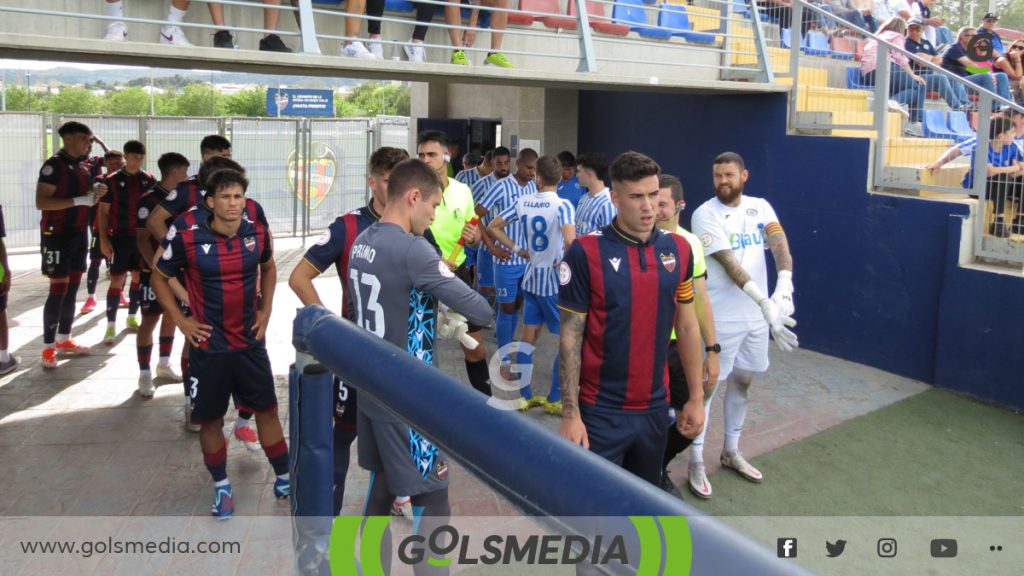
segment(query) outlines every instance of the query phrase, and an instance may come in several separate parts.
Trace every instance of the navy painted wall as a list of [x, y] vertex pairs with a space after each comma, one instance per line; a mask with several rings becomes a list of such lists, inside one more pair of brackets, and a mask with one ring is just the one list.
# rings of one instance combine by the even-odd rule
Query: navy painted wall
[[[794, 257], [798, 334], [804, 347], [1017, 407], [1024, 407], [1024, 368], [1011, 350], [1021, 350], [1024, 328], [1024, 278], [1000, 278], [955, 267], [959, 230], [950, 224], [950, 214], [967, 214], [964, 206], [867, 193], [868, 140], [785, 135], [786, 100], [784, 95], [680, 95], [583, 91], [579, 101], [579, 152], [602, 151], [611, 156], [631, 148], [652, 155], [666, 171], [682, 178], [688, 206], [683, 220], [712, 195], [711, 162], [717, 154], [728, 149], [742, 154], [751, 173], [745, 193], [769, 199], [787, 232]], [[972, 310], [952, 309], [950, 300], [973, 299]], [[990, 347], [1010, 353], [982, 356], [965, 352]], [[966, 334], [970, 334], [971, 346], [960, 351]], [[1004, 348], [1013, 340], [1017, 348]]]

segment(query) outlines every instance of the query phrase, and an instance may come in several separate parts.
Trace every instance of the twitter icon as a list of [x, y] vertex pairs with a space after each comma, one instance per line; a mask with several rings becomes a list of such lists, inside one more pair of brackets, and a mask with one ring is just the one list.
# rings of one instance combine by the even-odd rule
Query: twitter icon
[[847, 541], [842, 539], [839, 539], [834, 543], [826, 541], [827, 557], [832, 558], [838, 557], [843, 554]]

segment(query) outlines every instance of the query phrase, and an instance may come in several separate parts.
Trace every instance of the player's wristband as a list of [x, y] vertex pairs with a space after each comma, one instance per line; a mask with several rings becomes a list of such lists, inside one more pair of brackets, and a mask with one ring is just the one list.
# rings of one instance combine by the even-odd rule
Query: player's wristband
[[760, 305], [763, 300], [767, 299], [767, 297], [753, 280], [749, 280], [741, 289], [756, 303]]
[[74, 206], [89, 206], [93, 204], [93, 199], [91, 194], [84, 196], [79, 196], [72, 198]]

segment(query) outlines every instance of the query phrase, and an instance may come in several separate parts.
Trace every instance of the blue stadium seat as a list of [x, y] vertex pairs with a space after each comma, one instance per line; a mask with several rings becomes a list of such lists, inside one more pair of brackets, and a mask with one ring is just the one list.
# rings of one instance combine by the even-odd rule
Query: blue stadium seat
[[816, 56], [832, 56], [833, 54], [827, 37], [824, 33], [814, 30], [809, 30], [802, 40], [801, 44], [803, 52], [809, 55]]
[[664, 4], [659, 12], [658, 25], [660, 27], [669, 29], [672, 36], [680, 36], [689, 42], [708, 44], [715, 42], [715, 35], [699, 32], [694, 32], [690, 23], [687, 10], [684, 6]]
[[641, 37], [666, 40], [672, 36], [671, 32], [650, 26], [648, 23], [647, 11], [643, 8], [644, 4], [643, 0], [617, 0], [614, 7], [613, 14], [613, 18], [615, 22], [628, 25], [630, 30], [638, 33]]
[[949, 113], [948, 123], [948, 127], [956, 136], [957, 140], [964, 140], [969, 138], [973, 138], [976, 136], [975, 132], [971, 127], [966, 113], [961, 111], [953, 111]]
[[864, 84], [862, 78], [860, 68], [856, 66], [851, 66], [846, 69], [847, 72], [846, 77], [848, 89], [853, 89], [872, 90], [873, 86]]
[[946, 115], [945, 111], [929, 109], [923, 110], [923, 129], [924, 133], [927, 138], [958, 139], [957, 134], [951, 131], [947, 126]]
[[792, 30], [787, 28], [780, 29], [781, 42], [781, 46], [786, 49], [790, 49], [792, 45]]
[[385, 11], [396, 12], [413, 12], [415, 8], [412, 2], [407, 0], [385, 0]]

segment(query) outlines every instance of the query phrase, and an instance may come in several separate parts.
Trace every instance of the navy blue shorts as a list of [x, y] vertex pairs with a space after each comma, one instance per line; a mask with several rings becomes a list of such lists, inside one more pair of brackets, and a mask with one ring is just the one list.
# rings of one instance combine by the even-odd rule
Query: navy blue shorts
[[229, 400], [233, 398], [237, 409], [258, 413], [277, 411], [277, 402], [271, 365], [266, 349], [262, 346], [244, 350], [218, 353], [210, 353], [194, 347], [190, 348], [189, 383], [189, 394], [193, 401], [192, 423], [199, 424], [220, 420], [227, 412]]
[[335, 426], [340, 426], [347, 429], [355, 430], [357, 426], [357, 392], [355, 388], [345, 384], [336, 376], [333, 378], [334, 392], [334, 418]]
[[161, 305], [157, 299], [152, 284], [152, 271], [142, 271], [140, 277], [139, 287], [141, 295], [140, 302], [140, 309], [143, 316], [158, 316], [162, 314], [163, 310]]
[[657, 486], [660, 481], [668, 428], [670, 421], [667, 407], [646, 413], [611, 412], [581, 405], [580, 409], [581, 417], [586, 428], [591, 451], [641, 478]]

